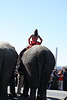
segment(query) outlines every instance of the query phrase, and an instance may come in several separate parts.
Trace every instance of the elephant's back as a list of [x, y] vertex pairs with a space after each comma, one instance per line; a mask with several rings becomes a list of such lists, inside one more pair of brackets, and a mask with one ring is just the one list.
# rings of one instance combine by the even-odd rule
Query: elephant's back
[[32, 47], [26, 51], [23, 55], [22, 59], [24, 64], [26, 65], [27, 64], [32, 64], [30, 63], [34, 64], [34, 62], [39, 63], [40, 66], [41, 61], [43, 64], [45, 60], [50, 61], [50, 60], [54, 60], [54, 64], [55, 63], [55, 59], [53, 54], [47, 47], [40, 45], [36, 45]]
[[16, 63], [17, 57], [18, 55], [16, 51], [13, 46], [12, 47], [9, 43], [5, 42], [0, 42], [0, 74], [2, 71], [3, 65], [6, 69], [7, 70], [8, 69], [9, 71], [8, 67], [11, 66], [10, 69], [11, 67], [11, 71], [12, 70]]
[[0, 49], [11, 49], [15, 50], [16, 49], [7, 42], [0, 42]]
[[41, 78], [41, 76], [42, 76], [48, 73], [48, 74], [51, 73], [51, 72], [55, 65], [55, 59], [53, 54], [47, 47], [39, 45], [36, 45], [32, 47], [26, 51], [24, 53], [21, 59], [22, 60], [25, 67], [31, 79], [32, 80], [36, 80], [37, 87], [39, 86], [39, 82]]
[[26, 58], [30, 56], [33, 57], [35, 57], [37, 54], [37, 56], [41, 54], [45, 53], [49, 55], [50, 53], [53, 57], [53, 53], [51, 52], [52, 51], [47, 48], [47, 47], [40, 45], [34, 45], [34, 46], [24, 52], [23, 58], [25, 58], [26, 56]]
[[[14, 47], [7, 42], [0, 42], [0, 55], [4, 57], [11, 57], [17, 58], [18, 55]], [[15, 56], [16, 57], [14, 57], [14, 56]]]

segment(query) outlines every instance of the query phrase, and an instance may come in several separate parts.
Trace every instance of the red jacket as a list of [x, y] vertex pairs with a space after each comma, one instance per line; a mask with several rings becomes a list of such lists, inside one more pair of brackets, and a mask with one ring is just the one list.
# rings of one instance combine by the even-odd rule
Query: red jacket
[[63, 81], [63, 76], [65, 75], [61, 74], [58, 74], [59, 80], [62, 81]]

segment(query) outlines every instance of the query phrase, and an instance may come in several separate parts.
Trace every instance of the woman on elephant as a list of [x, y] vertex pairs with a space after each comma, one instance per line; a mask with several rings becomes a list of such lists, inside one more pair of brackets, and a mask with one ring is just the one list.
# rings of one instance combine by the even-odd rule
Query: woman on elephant
[[[28, 40], [29, 46], [28, 46], [21, 51], [19, 55], [19, 60], [21, 60], [21, 58], [24, 52], [28, 49], [35, 45], [40, 45], [41, 44], [43, 40], [42, 39], [38, 34], [38, 30], [36, 29], [35, 28], [34, 34], [31, 35]], [[32, 38], [32, 42], [31, 40]], [[39, 41], [38, 42], [38, 40], [39, 40]]]
[[[33, 34], [29, 37], [28, 42], [30, 45], [31, 48], [33, 45], [40, 45], [41, 44], [43, 40], [42, 39], [38, 34], [38, 30], [37, 29], [33, 32], [35, 33]], [[39, 38], [40, 42], [38, 40]], [[32, 42], [31, 40], [32, 38]]]

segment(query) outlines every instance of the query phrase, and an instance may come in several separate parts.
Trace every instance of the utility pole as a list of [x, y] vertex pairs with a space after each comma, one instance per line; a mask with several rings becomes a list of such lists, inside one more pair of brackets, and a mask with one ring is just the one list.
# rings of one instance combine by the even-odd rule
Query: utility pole
[[56, 48], [56, 53], [55, 58], [56, 62], [55, 69], [57, 69], [57, 58], [58, 48]]

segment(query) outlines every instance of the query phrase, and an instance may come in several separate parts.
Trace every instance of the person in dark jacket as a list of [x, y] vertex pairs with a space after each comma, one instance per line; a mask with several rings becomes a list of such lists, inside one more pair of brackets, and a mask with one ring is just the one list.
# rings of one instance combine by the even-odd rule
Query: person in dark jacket
[[63, 80], [63, 90], [66, 91], [67, 91], [67, 69], [65, 69]]
[[54, 70], [53, 75], [51, 85], [51, 89], [53, 90], [57, 90], [58, 88], [58, 78], [56, 70], [55, 72]]

